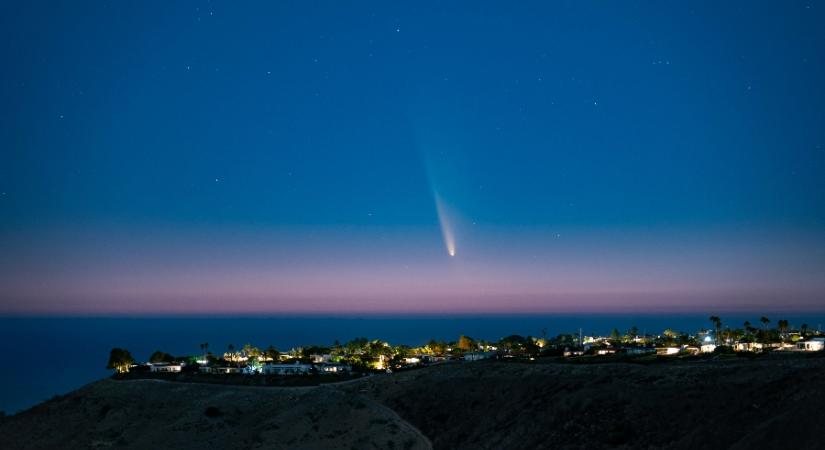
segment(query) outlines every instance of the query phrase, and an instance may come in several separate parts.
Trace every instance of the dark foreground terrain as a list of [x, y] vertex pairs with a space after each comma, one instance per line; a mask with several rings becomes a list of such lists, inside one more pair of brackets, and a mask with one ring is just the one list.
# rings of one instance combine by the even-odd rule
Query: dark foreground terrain
[[341, 384], [300, 388], [240, 387], [146, 381], [100, 381], [0, 421], [0, 448], [313, 448], [334, 449], [511, 448], [515, 449], [538, 448], [776, 448], [825, 449], [822, 426], [825, 415], [825, 357], [804, 355], [778, 355], [748, 360], [740, 358], [642, 365], [626, 363], [588, 364], [478, 362], [448, 364], [386, 376], [377, 376]]

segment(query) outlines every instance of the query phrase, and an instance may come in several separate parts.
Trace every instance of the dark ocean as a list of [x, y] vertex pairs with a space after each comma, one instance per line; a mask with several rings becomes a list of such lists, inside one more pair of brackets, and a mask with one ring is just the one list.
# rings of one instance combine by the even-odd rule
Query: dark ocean
[[[385, 340], [395, 344], [420, 345], [431, 339], [456, 340], [460, 334], [490, 340], [513, 334], [540, 336], [545, 327], [549, 336], [581, 330], [586, 334], [608, 334], [614, 327], [624, 331], [635, 325], [642, 331], [657, 333], [667, 328], [690, 332], [710, 326], [706, 315], [604, 315], [535, 315], [531, 316], [493, 316], [400, 317], [396, 316], [338, 317], [268, 317], [216, 318], [212, 317], [122, 318], [36, 318], [0, 317], [0, 410], [10, 415], [58, 394], [62, 394], [110, 374], [105, 368], [110, 348], [117, 347], [127, 348], [137, 360], [145, 360], [154, 351], [159, 349], [175, 355], [200, 354], [199, 343], [208, 342], [210, 351], [223, 353], [229, 344], [239, 347], [246, 343], [261, 347], [272, 344], [282, 351], [298, 346], [313, 344], [329, 345], [338, 339], [341, 343], [356, 337]], [[773, 321], [783, 317], [793, 325], [808, 323], [813, 330], [825, 322], [825, 314], [807, 316], [769, 316]], [[739, 328], [746, 319], [758, 325], [759, 316], [722, 316], [723, 324]]]

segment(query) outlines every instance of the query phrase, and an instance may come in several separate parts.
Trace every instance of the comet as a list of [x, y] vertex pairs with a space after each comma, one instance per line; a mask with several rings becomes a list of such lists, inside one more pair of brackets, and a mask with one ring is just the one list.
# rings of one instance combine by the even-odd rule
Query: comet
[[456, 254], [456, 245], [454, 231], [448, 216], [447, 208], [440, 196], [437, 193], [434, 195], [435, 199], [436, 208], [441, 230], [444, 243], [446, 250], [450, 257], [454, 257]]

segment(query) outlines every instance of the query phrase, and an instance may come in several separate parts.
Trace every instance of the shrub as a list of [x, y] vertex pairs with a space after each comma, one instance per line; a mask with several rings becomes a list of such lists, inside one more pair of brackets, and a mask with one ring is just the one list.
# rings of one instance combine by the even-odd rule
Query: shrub
[[224, 414], [220, 411], [220, 409], [214, 406], [210, 406], [205, 409], [204, 413], [207, 417], [211, 418], [215, 418], [220, 417]]

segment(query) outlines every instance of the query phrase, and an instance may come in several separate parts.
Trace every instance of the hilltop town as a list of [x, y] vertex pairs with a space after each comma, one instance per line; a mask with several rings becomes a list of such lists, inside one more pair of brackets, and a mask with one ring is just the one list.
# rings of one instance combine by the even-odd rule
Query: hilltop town
[[615, 328], [608, 336], [585, 335], [581, 333], [563, 333], [550, 338], [543, 329], [540, 336], [509, 335], [493, 342], [462, 335], [455, 341], [448, 342], [432, 340], [421, 346], [393, 345], [384, 341], [359, 338], [343, 343], [336, 342], [328, 346], [313, 345], [295, 348], [282, 352], [271, 345], [263, 349], [247, 344], [237, 349], [230, 343], [222, 353], [212, 352], [209, 343], [202, 343], [196, 355], [176, 356], [157, 350], [143, 363], [138, 363], [127, 349], [112, 348], [107, 367], [114, 370], [118, 378], [160, 377], [166, 379], [173, 375], [186, 376], [174, 378], [182, 381], [288, 385], [307, 383], [313, 384], [340, 381], [370, 374], [407, 370], [452, 361], [474, 361], [487, 359], [536, 361], [552, 359], [571, 362], [618, 361], [654, 362], [671, 358], [692, 358], [720, 355], [733, 357], [776, 352], [786, 353], [822, 351], [825, 347], [825, 334], [803, 323], [797, 327], [780, 318], [774, 325], [768, 317], [762, 317], [758, 326], [747, 322], [736, 328], [724, 325], [719, 317], [711, 316], [709, 320], [711, 327], [690, 333], [667, 329], [652, 335], [635, 327], [622, 332]]

